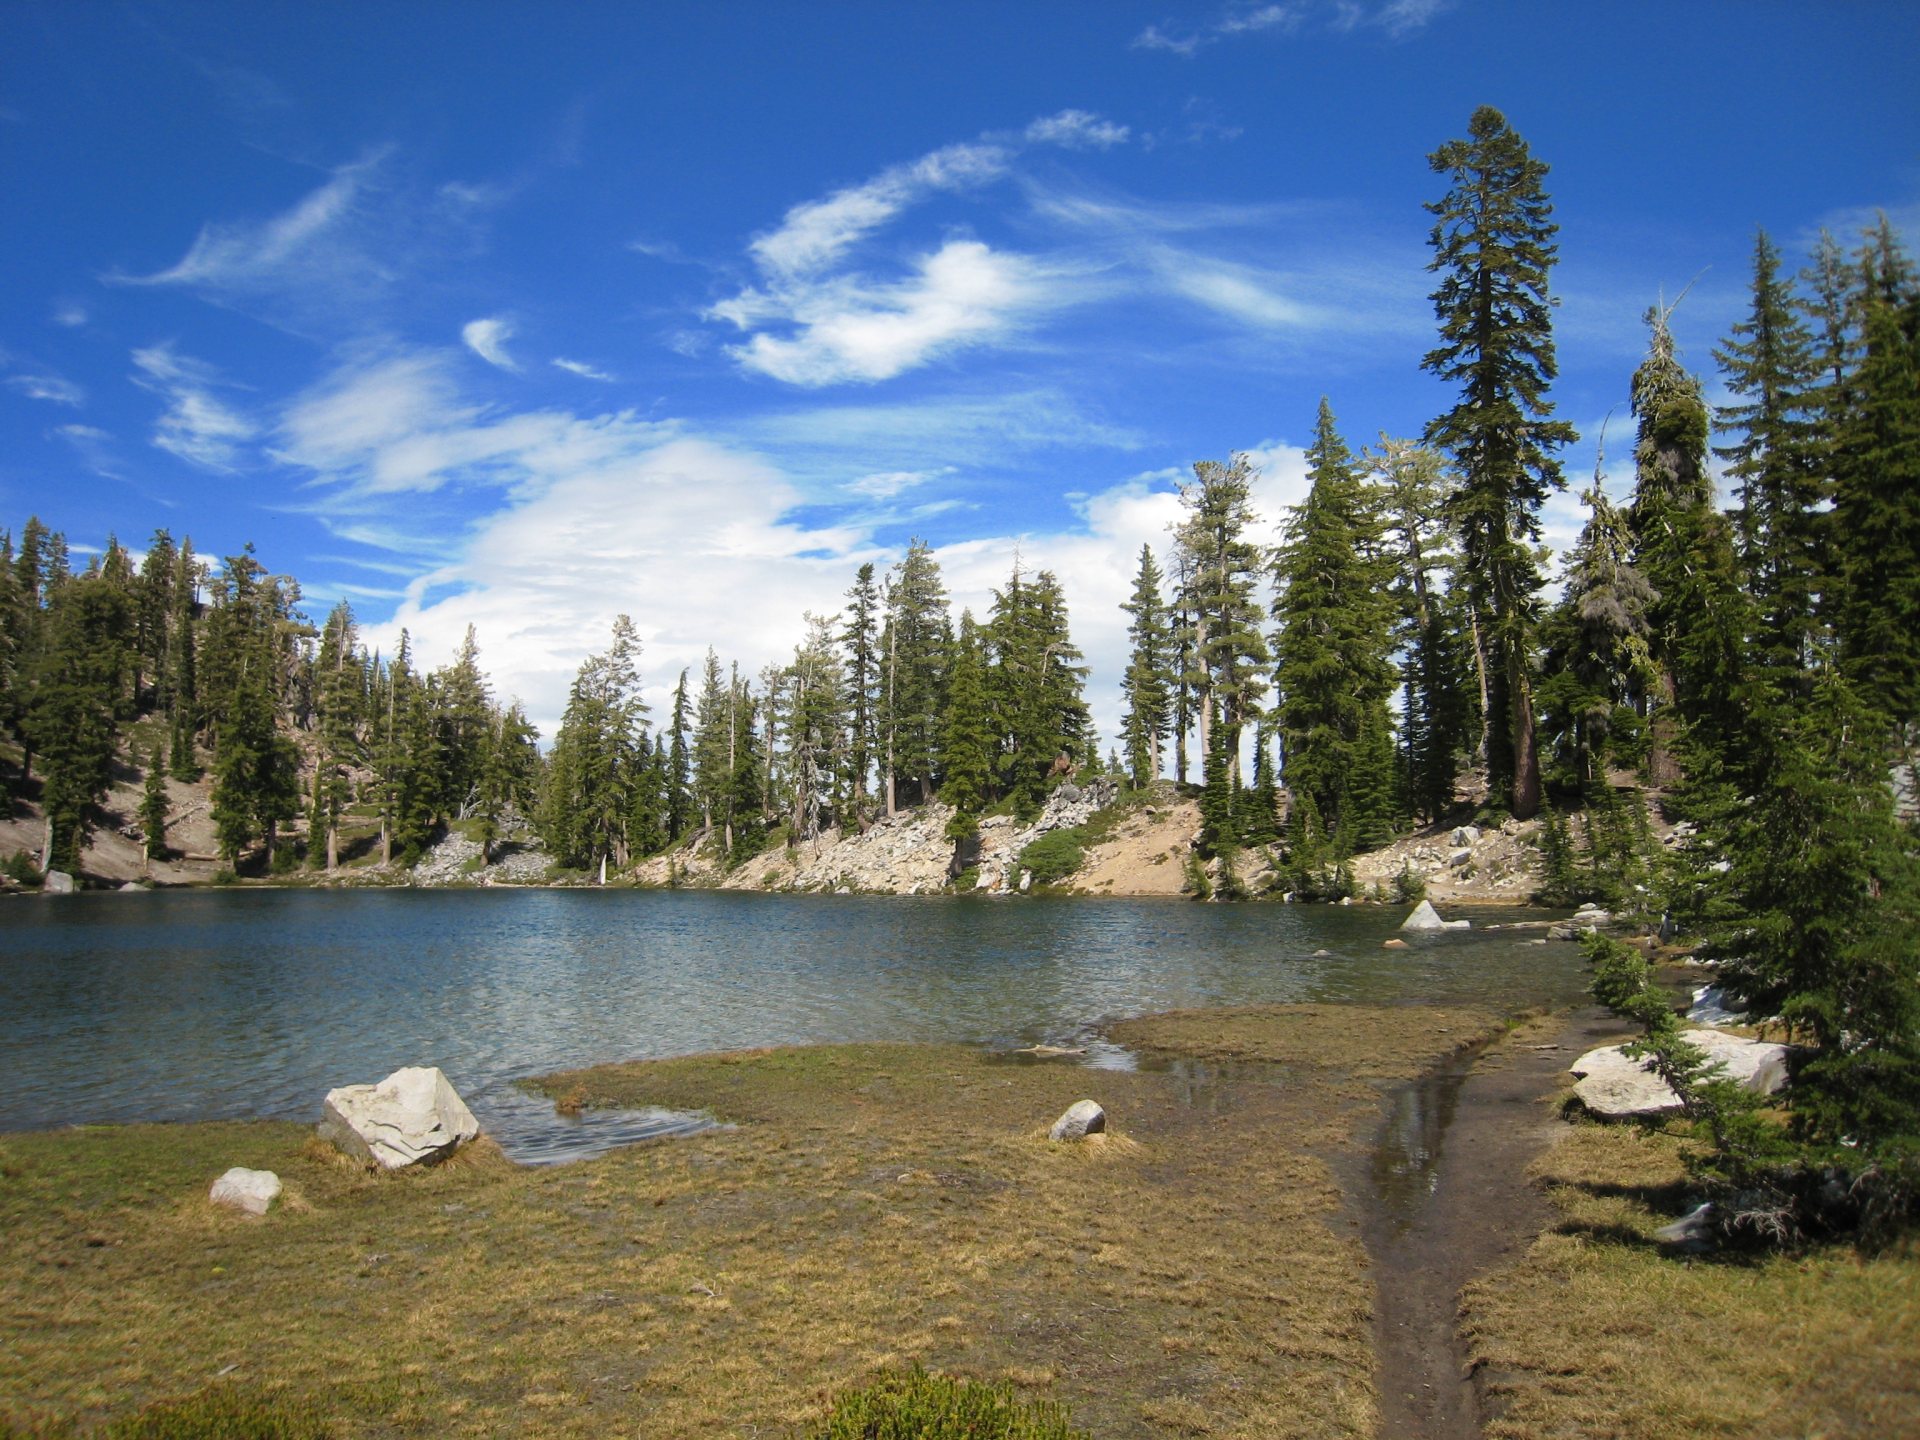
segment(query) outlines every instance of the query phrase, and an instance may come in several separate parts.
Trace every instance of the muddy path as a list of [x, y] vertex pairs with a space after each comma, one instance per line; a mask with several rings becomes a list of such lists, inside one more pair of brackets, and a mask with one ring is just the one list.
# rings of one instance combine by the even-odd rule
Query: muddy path
[[1627, 1033], [1618, 1020], [1594, 1006], [1534, 1023], [1476, 1055], [1461, 1058], [1390, 1094], [1375, 1145], [1347, 1159], [1341, 1171], [1349, 1209], [1366, 1243], [1376, 1290], [1375, 1324], [1381, 1440], [1478, 1440], [1484, 1419], [1457, 1330], [1459, 1294], [1470, 1278], [1518, 1258], [1549, 1220], [1548, 1202], [1526, 1182], [1527, 1165], [1555, 1139], [1557, 1121], [1546, 1104], [1572, 1060], [1588, 1048], [1617, 1041]]

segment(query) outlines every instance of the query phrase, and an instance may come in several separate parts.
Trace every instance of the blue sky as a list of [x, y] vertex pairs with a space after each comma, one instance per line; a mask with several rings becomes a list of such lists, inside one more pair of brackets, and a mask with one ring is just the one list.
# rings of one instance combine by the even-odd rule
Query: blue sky
[[[1127, 586], [1141, 542], [1160, 548], [1190, 462], [1253, 451], [1269, 523], [1300, 496], [1300, 450], [1325, 393], [1351, 445], [1417, 432], [1449, 399], [1417, 366], [1433, 339], [1424, 202], [1440, 192], [1424, 156], [1493, 103], [1547, 162], [1561, 230], [1558, 411], [1584, 435], [1566, 461], [1577, 491], [1610, 411], [1609, 472], [1624, 477], [1627, 388], [1648, 304], [1692, 286], [1674, 321], [1687, 361], [1712, 375], [1711, 349], [1741, 311], [1756, 225], [1799, 263], [1823, 224], [1849, 242], [1878, 207], [1920, 236], [1920, 8], [1909, 4], [1561, 5], [1305, 0], [1279, 4], [114, 4], [11, 1], [0, 8], [0, 527], [37, 513], [82, 550], [166, 527], [216, 557], [253, 540], [268, 566], [301, 577], [314, 619], [344, 596], [378, 645], [407, 625], [431, 665], [476, 624], [485, 665], [552, 732], [572, 672], [622, 609], [637, 620], [654, 704], [710, 643], [752, 672], [791, 653], [806, 611], [834, 611], [862, 560], [886, 566], [915, 534], [936, 544], [955, 599], [981, 610], [1018, 555], [1061, 574], [1093, 675], [1095, 717], [1113, 734]], [[1580, 523], [1571, 490], [1546, 517], [1560, 544]]]

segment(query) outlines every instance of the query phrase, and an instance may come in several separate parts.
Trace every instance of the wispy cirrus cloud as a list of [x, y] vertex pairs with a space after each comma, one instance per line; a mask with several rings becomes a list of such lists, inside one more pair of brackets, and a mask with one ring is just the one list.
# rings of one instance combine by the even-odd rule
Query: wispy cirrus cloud
[[961, 348], [1007, 339], [1031, 317], [1072, 301], [1071, 271], [996, 249], [978, 238], [950, 236], [935, 247], [879, 257], [891, 275], [850, 265], [862, 247], [911, 208], [937, 196], [965, 195], [1006, 179], [1025, 148], [1104, 149], [1127, 142], [1129, 129], [1084, 110], [1067, 110], [1036, 119], [1019, 132], [992, 132], [888, 168], [868, 180], [791, 207], [776, 227], [754, 238], [747, 249], [761, 280], [708, 308], [707, 317], [729, 323], [747, 337], [727, 350], [742, 367], [800, 387], [886, 380]]
[[554, 357], [550, 363], [555, 367], [579, 377], [603, 383], [616, 383], [617, 377], [586, 363], [562, 357]]
[[157, 421], [151, 444], [205, 470], [231, 472], [237, 468], [242, 446], [258, 437], [258, 427], [214, 392], [228, 385], [211, 365], [177, 353], [170, 344], [162, 343], [133, 351], [134, 384], [164, 398], [165, 407]]
[[1383, 3], [1369, 3], [1365, 0], [1291, 0], [1287, 3], [1233, 3], [1210, 20], [1197, 24], [1170, 21], [1147, 25], [1131, 42], [1131, 49], [1168, 52], [1186, 59], [1219, 42], [1260, 34], [1292, 34], [1312, 25], [1342, 34], [1364, 29], [1376, 29], [1398, 40], [1422, 28], [1451, 5], [1451, 0], [1387, 0]]
[[506, 351], [506, 343], [515, 333], [512, 323], [503, 317], [488, 317], [474, 320], [463, 326], [461, 332], [462, 341], [472, 352], [487, 363], [510, 373], [520, 373], [520, 367]]
[[79, 385], [51, 372], [10, 374], [4, 378], [8, 387], [31, 399], [77, 407], [85, 404], [86, 392]]
[[291, 278], [339, 270], [349, 258], [342, 254], [341, 236], [388, 151], [381, 149], [334, 170], [325, 182], [280, 214], [252, 220], [206, 223], [181, 259], [168, 268], [141, 276], [115, 272], [105, 277], [110, 283], [141, 286], [181, 286], [215, 292], [253, 294], [280, 287]]

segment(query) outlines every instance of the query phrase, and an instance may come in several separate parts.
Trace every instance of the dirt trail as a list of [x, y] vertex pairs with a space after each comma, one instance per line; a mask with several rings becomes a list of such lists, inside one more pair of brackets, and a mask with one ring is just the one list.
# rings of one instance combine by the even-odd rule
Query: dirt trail
[[1478, 1440], [1484, 1418], [1457, 1331], [1459, 1295], [1468, 1280], [1522, 1253], [1549, 1220], [1549, 1204], [1526, 1180], [1527, 1166], [1555, 1138], [1557, 1123], [1542, 1102], [1555, 1091], [1568, 1064], [1588, 1048], [1616, 1041], [1628, 1032], [1618, 1020], [1595, 1006], [1527, 1027], [1473, 1060], [1452, 1064], [1392, 1094], [1375, 1149], [1349, 1161], [1342, 1178], [1371, 1258], [1376, 1290], [1375, 1331], [1382, 1440]]

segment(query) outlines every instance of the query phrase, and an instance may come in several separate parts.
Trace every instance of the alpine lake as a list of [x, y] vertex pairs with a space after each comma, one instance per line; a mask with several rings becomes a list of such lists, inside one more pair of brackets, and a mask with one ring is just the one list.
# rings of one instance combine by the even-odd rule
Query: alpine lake
[[659, 1110], [593, 1112], [568, 1118], [515, 1084], [525, 1077], [602, 1063], [764, 1047], [846, 1042], [947, 1042], [1007, 1051], [1039, 1043], [1084, 1050], [1087, 1065], [1127, 1069], [1134, 1057], [1101, 1039], [1107, 1022], [1162, 1011], [1267, 1003], [1470, 1006], [1502, 1013], [1578, 1002], [1585, 978], [1576, 946], [1538, 943], [1539, 930], [1487, 930], [1540, 912], [1475, 910], [1473, 931], [1415, 937], [1408, 949], [1384, 949], [1405, 909], [1102, 899], [785, 896], [685, 891], [501, 889], [326, 892], [291, 889], [88, 894], [5, 905], [0, 932], [0, 1133], [81, 1124], [269, 1118], [313, 1121], [329, 1087], [376, 1080], [402, 1065], [439, 1065], [508, 1155], [523, 1163], [551, 1163], [702, 1125], [699, 1117]]

